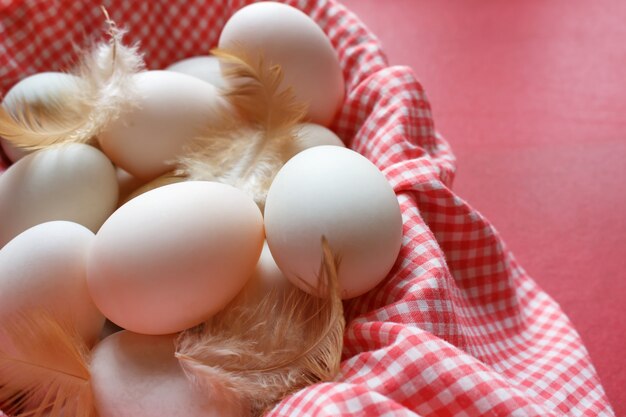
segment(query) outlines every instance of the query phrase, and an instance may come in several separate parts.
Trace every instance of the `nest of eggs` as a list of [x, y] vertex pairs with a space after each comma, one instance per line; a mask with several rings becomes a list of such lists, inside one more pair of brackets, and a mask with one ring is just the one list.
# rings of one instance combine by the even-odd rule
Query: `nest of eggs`
[[[287, 395], [313, 383], [332, 380], [339, 370], [344, 324], [341, 299], [353, 298], [372, 289], [388, 274], [399, 252], [403, 226], [396, 196], [380, 171], [363, 156], [342, 147], [342, 142], [327, 127], [343, 101], [344, 83], [334, 50], [322, 31], [310, 18], [292, 7], [274, 3], [261, 3], [243, 8], [230, 18], [211, 57], [205, 57], [207, 81], [183, 73], [184, 63], [166, 71], [145, 71], [139, 47], [123, 43], [123, 32], [106, 16], [108, 39], [86, 51], [74, 72], [54, 75], [59, 94], [50, 94], [45, 101], [28, 99], [26, 81], [7, 95], [0, 110], [0, 135], [8, 141], [2, 144], [16, 162], [0, 179], [0, 195], [12, 196], [0, 202], [0, 218], [13, 220], [0, 229], [0, 409], [11, 414], [29, 416], [135, 416], [163, 412], [163, 401], [179, 414], [260, 415]], [[265, 13], [280, 14], [313, 40], [301, 57], [250, 35], [270, 30], [258, 24]], [[104, 317], [126, 330], [106, 336], [98, 343]], [[127, 193], [117, 184], [120, 175], [130, 185]], [[26, 267], [34, 258], [38, 266]]]

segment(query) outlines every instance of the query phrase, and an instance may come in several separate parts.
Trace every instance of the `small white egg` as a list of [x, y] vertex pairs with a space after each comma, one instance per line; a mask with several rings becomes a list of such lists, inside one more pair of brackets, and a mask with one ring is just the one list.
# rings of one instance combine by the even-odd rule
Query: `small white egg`
[[174, 344], [175, 335], [157, 336], [150, 336], [135, 334], [128, 331], [120, 331], [104, 339], [93, 351], [90, 367], [92, 388], [96, 410], [100, 417], [130, 417], [163, 415], [168, 416], [202, 417], [217, 416], [224, 417], [239, 416], [239, 407], [216, 395], [209, 398], [201, 394], [187, 377], [174, 355], [175, 351]]
[[104, 322], [104, 318], [91, 299], [87, 289], [86, 278], [86, 257], [88, 250], [94, 239], [94, 234], [86, 228], [75, 223], [60, 221], [55, 221], [37, 225], [21, 233], [0, 250], [0, 323], [10, 320], [14, 314], [40, 310], [49, 312], [59, 319], [75, 325], [79, 333], [89, 345], [97, 340]]
[[298, 100], [309, 105], [308, 116], [312, 122], [327, 126], [332, 122], [343, 102], [345, 85], [342, 72], [337, 55], [329, 39], [315, 21], [300, 10], [282, 3], [266, 1], [248, 5], [237, 11], [227, 22], [220, 36], [219, 48], [244, 48], [255, 60], [255, 55], [262, 55], [266, 63], [280, 65], [285, 76], [283, 86], [292, 86]]
[[312, 147], [328, 145], [335, 146], [345, 147], [345, 145], [341, 139], [331, 130], [321, 125], [310, 123], [304, 123], [297, 126], [297, 136], [296, 145], [299, 152]]
[[310, 293], [318, 285], [318, 274], [322, 258], [321, 237], [326, 236], [333, 253], [341, 259], [338, 270], [339, 281], [344, 299], [358, 296], [372, 289], [384, 279], [392, 268], [400, 250], [402, 235], [402, 219], [399, 204], [392, 188], [384, 176], [372, 162], [354, 151], [336, 146], [319, 146], [305, 150], [289, 160], [277, 174], [268, 192], [265, 209], [265, 227], [267, 241], [276, 262], [282, 271], [293, 284]]
[[134, 75], [135, 86], [139, 97], [138, 107], [112, 123], [98, 138], [103, 152], [118, 166], [137, 178], [148, 181], [173, 169], [175, 158], [180, 155], [186, 143], [197, 134], [208, 124], [219, 123], [221, 112], [230, 108], [228, 102], [220, 96], [216, 88], [212, 85], [189, 75], [168, 71], [146, 71]]
[[[13, 114], [18, 103], [22, 102], [32, 106], [45, 106], [54, 101], [66, 96], [76, 95], [80, 90], [79, 78], [70, 74], [58, 72], [42, 72], [26, 77], [14, 85], [7, 93], [2, 101], [2, 105], [9, 113]], [[3, 138], [0, 138], [0, 145], [9, 159], [14, 163], [29, 153], [13, 146], [10, 142]]]
[[219, 59], [212, 56], [196, 56], [179, 61], [167, 67], [166, 70], [186, 74], [200, 79], [213, 85], [218, 88], [223, 88], [225, 85], [224, 79], [221, 71]]
[[51, 147], [26, 156], [7, 169], [0, 177], [0, 218], [2, 222], [0, 226], [0, 247], [25, 230], [40, 223], [56, 220], [64, 220], [78, 223], [96, 232], [109, 215], [115, 210], [118, 197], [118, 187], [115, 169], [109, 160], [98, 150], [92, 146], [81, 144], [66, 144]]

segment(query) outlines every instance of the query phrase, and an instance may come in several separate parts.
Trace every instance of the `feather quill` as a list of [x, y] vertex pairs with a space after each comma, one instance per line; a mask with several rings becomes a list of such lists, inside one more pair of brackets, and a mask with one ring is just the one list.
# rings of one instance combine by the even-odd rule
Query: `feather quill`
[[256, 61], [240, 49], [231, 51], [216, 49], [211, 52], [222, 61], [223, 73], [228, 86], [222, 93], [238, 112], [222, 111], [222, 124], [207, 126], [202, 134], [190, 143], [184, 155], [178, 159], [179, 173], [193, 180], [210, 180], [229, 184], [241, 189], [252, 197], [263, 210], [266, 195], [273, 178], [286, 161], [296, 153], [296, 126], [306, 115], [306, 105], [298, 102], [291, 87], [281, 88], [284, 76], [279, 65], [267, 65], [261, 56]]
[[88, 348], [74, 328], [58, 321], [49, 313], [38, 312], [20, 315], [4, 325], [0, 337], [5, 342], [0, 349], [0, 409], [17, 417], [59, 417], [63, 416], [82, 417], [95, 417], [88, 365]]
[[137, 45], [127, 46], [122, 42], [125, 31], [119, 28], [109, 17], [105, 9], [103, 9], [108, 27], [109, 40], [98, 44], [90, 51], [84, 54], [76, 71], [79, 94], [54, 98], [40, 105], [32, 106], [24, 102], [17, 102], [15, 108], [10, 111], [0, 106], [0, 134], [15, 146], [31, 150], [36, 150], [60, 143], [88, 143], [94, 140], [97, 135], [124, 112], [136, 106], [136, 92], [132, 75], [144, 69], [144, 62]]
[[242, 405], [242, 416], [259, 416], [268, 410], [284, 397], [314, 383], [333, 380], [339, 371], [345, 323], [337, 278], [337, 263], [324, 239], [319, 291], [322, 297], [311, 296], [294, 286], [280, 289], [273, 289], [261, 296], [254, 284], [223, 311], [206, 323], [182, 333], [176, 343], [176, 355], [185, 372], [197, 388], [204, 390], [208, 396], [218, 396]]

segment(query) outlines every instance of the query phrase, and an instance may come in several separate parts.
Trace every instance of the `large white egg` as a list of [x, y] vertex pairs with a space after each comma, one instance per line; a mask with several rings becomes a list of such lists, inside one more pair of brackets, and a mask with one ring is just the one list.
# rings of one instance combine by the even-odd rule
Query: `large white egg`
[[88, 250], [94, 239], [94, 234], [83, 226], [70, 222], [56, 221], [41, 224], [27, 230], [16, 237], [0, 250], [0, 324], [13, 319], [15, 314], [33, 312], [39, 310], [49, 312], [59, 319], [75, 325], [80, 335], [90, 344], [94, 343], [98, 337], [104, 322], [104, 318], [91, 299], [87, 289], [86, 278], [86, 257]]
[[221, 71], [219, 59], [213, 56], [196, 56], [179, 61], [167, 67], [166, 70], [186, 74], [195, 77], [211, 84], [218, 88], [223, 88], [225, 84]]
[[[17, 106], [21, 102], [31, 106], [36, 106], [45, 107], [64, 97], [78, 94], [80, 90], [80, 85], [79, 78], [70, 74], [58, 72], [42, 72], [26, 77], [14, 85], [7, 93], [2, 101], [2, 105], [9, 113], [13, 114]], [[4, 138], [0, 138], [0, 145], [9, 159], [14, 162], [20, 159], [28, 153], [14, 146]]]
[[402, 235], [402, 220], [398, 201], [392, 188], [382, 173], [366, 158], [352, 150], [335, 146], [320, 146], [305, 150], [288, 161], [278, 173], [268, 192], [265, 209], [265, 224], [267, 241], [278, 266], [294, 284], [309, 292], [316, 286], [322, 257], [321, 238], [326, 237], [334, 254], [341, 259], [338, 272], [343, 299], [355, 297], [372, 289], [384, 279], [392, 267], [400, 250]]
[[228, 21], [223, 29], [219, 41], [219, 48], [243, 48], [254, 57], [258, 54], [262, 54], [267, 64], [278, 64], [282, 67], [285, 77], [283, 86], [293, 86], [298, 100], [309, 104], [308, 116], [312, 122], [328, 126], [333, 120], [343, 102], [345, 85], [337, 55], [330, 41], [320, 27], [308, 16], [296, 8], [276, 2], [259, 2], [245, 7], [236, 12]]
[[219, 95], [217, 89], [212, 85], [189, 75], [168, 71], [144, 71], [133, 76], [138, 98], [137, 108], [123, 115], [99, 135], [98, 139], [104, 153], [118, 166], [137, 178], [143, 180], [150, 180], [173, 169], [175, 158], [180, 155], [186, 143], [195, 136], [208, 124], [219, 123], [221, 111], [230, 107], [227, 101]]
[[109, 218], [98, 232], [88, 260], [88, 285], [94, 301], [107, 318], [125, 329], [144, 334], [166, 334], [184, 330], [202, 322], [220, 310], [235, 297], [252, 275], [262, 249], [264, 236], [262, 215], [254, 201], [241, 191], [229, 185], [202, 181], [191, 181], [167, 185], [139, 195], [122, 206]]
[[51, 147], [26, 156], [0, 175], [0, 247], [23, 231], [39, 223], [56, 220], [64, 220], [79, 223], [95, 232], [115, 209], [118, 195], [118, 187], [115, 169], [109, 160], [98, 150], [92, 146], [81, 144], [66, 144]]
[[152, 336], [135, 334], [128, 331], [122, 331], [109, 336], [96, 346], [93, 352], [90, 366], [92, 387], [96, 409], [99, 417], [133, 417], [152, 416], [223, 417], [238, 416], [238, 404], [230, 404], [227, 400], [216, 395], [208, 397], [191, 384], [175, 357], [174, 335]]

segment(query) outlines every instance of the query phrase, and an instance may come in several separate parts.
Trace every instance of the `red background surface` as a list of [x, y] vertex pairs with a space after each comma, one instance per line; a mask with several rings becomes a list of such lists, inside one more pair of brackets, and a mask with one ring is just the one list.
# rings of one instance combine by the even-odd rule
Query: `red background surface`
[[429, 93], [437, 129], [448, 139], [459, 161], [454, 190], [493, 222], [522, 265], [549, 294], [558, 301], [583, 338], [617, 416], [626, 415], [626, 248], [626, 3], [622, 0], [587, 1], [583, 0], [458, 1], [396, 0], [392, 1], [346, 0], [346, 4], [379, 36], [392, 64], [411, 65]]

